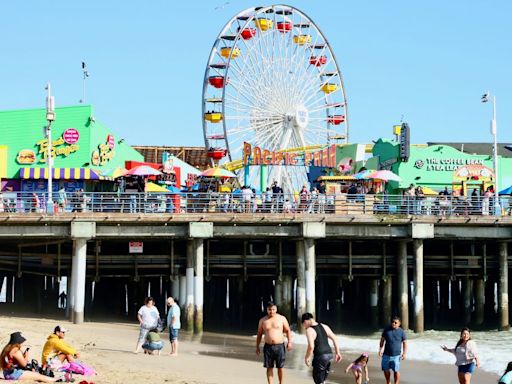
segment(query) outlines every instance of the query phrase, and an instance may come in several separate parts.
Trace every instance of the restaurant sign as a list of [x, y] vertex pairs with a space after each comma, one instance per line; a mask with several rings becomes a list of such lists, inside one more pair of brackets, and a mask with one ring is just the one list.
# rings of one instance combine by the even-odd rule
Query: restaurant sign
[[[73, 128], [69, 128], [57, 139], [52, 141], [51, 155], [53, 159], [57, 156], [67, 157], [73, 153], [78, 151], [80, 147], [77, 143], [79, 139], [79, 132]], [[33, 164], [36, 160], [36, 153], [29, 149], [22, 149], [17, 156], [17, 162], [21, 164]], [[41, 157], [39, 160], [40, 163], [45, 163], [48, 155], [48, 139], [44, 138], [36, 142], [37, 152]]]
[[484, 160], [480, 159], [473, 159], [451, 158], [426, 158], [425, 160], [419, 159], [415, 161], [414, 167], [418, 169], [423, 169], [427, 171], [445, 171], [452, 172], [465, 165], [471, 165], [475, 164], [482, 165]]
[[296, 152], [289, 152], [285, 150], [272, 151], [267, 149], [263, 149], [257, 146], [254, 146], [244, 141], [243, 150], [243, 165], [280, 165], [293, 166], [297, 165], [327, 167], [336, 167], [336, 145], [334, 144], [317, 151], [303, 151], [303, 155]]
[[91, 161], [94, 166], [102, 166], [106, 164], [111, 160], [112, 160], [115, 155], [115, 149], [114, 151], [115, 143], [115, 139], [113, 135], [109, 134], [107, 137], [106, 142], [103, 144], [98, 145], [98, 149], [93, 151], [91, 155]]

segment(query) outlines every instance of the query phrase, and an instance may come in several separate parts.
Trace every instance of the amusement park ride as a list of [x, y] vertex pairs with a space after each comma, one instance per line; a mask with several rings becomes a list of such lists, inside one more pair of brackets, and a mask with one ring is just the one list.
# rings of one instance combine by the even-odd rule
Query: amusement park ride
[[[347, 102], [340, 70], [327, 40], [314, 22], [300, 10], [286, 5], [251, 8], [241, 12], [228, 21], [213, 44], [205, 71], [202, 104], [204, 138], [209, 157], [214, 165], [218, 165], [235, 172], [244, 184], [256, 185], [256, 180], [277, 181], [286, 189], [292, 191], [307, 181], [307, 162], [301, 160], [307, 158], [308, 152], [317, 151], [336, 143], [336, 139], [346, 144], [349, 138], [347, 108]], [[251, 165], [242, 160], [244, 143], [263, 148], [271, 152], [296, 153], [299, 159], [296, 164]]]

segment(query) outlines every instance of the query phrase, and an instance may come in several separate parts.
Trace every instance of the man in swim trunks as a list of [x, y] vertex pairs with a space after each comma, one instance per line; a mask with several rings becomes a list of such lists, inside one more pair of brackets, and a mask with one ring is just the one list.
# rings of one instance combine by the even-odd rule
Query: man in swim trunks
[[[274, 365], [277, 369], [279, 383], [283, 384], [283, 373], [286, 351], [291, 349], [292, 345], [292, 335], [289, 324], [286, 317], [277, 313], [277, 307], [273, 302], [269, 302], [267, 306], [267, 315], [259, 320], [256, 344], [256, 354], [260, 355], [260, 345], [263, 334], [265, 339], [264, 351], [264, 367], [266, 368], [267, 384], [273, 384], [273, 371]], [[286, 349], [285, 346], [284, 334], [286, 334], [287, 342]]]
[[384, 375], [386, 380], [386, 384], [390, 384], [391, 380], [391, 371], [394, 371], [394, 383], [399, 384], [400, 380], [400, 361], [406, 359], [407, 347], [407, 338], [404, 330], [400, 327], [401, 321], [399, 317], [395, 316], [392, 320], [391, 325], [385, 328], [383, 332], [380, 340], [379, 355], [382, 356], [381, 367], [384, 372]]
[[[306, 334], [308, 345], [304, 359], [306, 366], [313, 365], [313, 379], [315, 384], [323, 384], [327, 378], [333, 356], [332, 350], [327, 339], [331, 339], [333, 343], [335, 352], [335, 361], [340, 362], [342, 358], [336, 338], [329, 326], [316, 322], [312, 314], [310, 313], [304, 313], [301, 318], [304, 327], [306, 331]], [[313, 355], [312, 365], [311, 363], [311, 355]]]

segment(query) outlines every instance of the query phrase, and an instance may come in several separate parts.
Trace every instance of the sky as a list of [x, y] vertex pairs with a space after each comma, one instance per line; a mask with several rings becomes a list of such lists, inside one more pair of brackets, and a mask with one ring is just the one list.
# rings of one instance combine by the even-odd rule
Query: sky
[[[82, 61], [86, 62], [90, 76], [87, 80], [85, 102], [93, 105], [95, 117], [132, 145], [203, 146], [201, 109], [203, 76], [212, 45], [223, 26], [235, 15], [248, 7], [273, 4], [241, 0], [182, 1], [154, 0], [149, 2], [90, 0], [14, 1], [0, 0], [0, 31], [2, 38], [0, 54], [0, 110], [45, 107], [46, 82], [51, 82], [57, 107], [77, 105], [82, 97]], [[412, 144], [431, 141], [492, 142], [489, 126], [493, 105], [480, 103], [481, 95], [488, 90], [496, 96], [498, 135], [499, 142], [512, 142], [512, 0], [442, 0], [422, 1], [400, 0], [289, 0], [286, 4], [296, 7], [309, 16], [322, 31], [330, 43], [341, 71], [348, 100], [351, 142], [367, 143], [382, 137], [392, 138], [392, 126], [403, 120], [409, 122]]]

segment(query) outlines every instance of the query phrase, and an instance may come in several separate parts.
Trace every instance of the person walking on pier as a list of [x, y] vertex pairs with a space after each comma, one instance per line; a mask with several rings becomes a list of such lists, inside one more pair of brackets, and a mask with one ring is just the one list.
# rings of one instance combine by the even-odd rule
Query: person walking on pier
[[442, 349], [455, 355], [456, 359], [456, 365], [458, 368], [458, 379], [460, 384], [470, 384], [471, 380], [471, 376], [475, 369], [480, 367], [479, 359], [477, 353], [476, 343], [472, 340], [469, 328], [464, 327], [461, 331], [459, 340], [454, 348], [447, 348], [445, 345], [441, 346]]
[[[316, 321], [311, 313], [304, 313], [301, 318], [302, 323], [306, 331], [306, 335], [308, 344], [304, 359], [306, 365], [308, 366], [312, 365], [313, 369], [313, 379], [315, 384], [322, 384], [326, 381], [330, 368], [331, 362], [333, 359], [333, 355], [332, 350], [329, 344], [328, 339], [332, 340], [334, 346], [335, 356], [335, 361], [339, 362], [343, 359], [335, 336], [330, 327], [322, 323]], [[313, 359], [311, 362], [311, 357], [313, 354]]]
[[[264, 367], [266, 368], [267, 384], [273, 384], [273, 373], [274, 365], [277, 369], [279, 383], [283, 384], [283, 372], [286, 354], [286, 350], [291, 350], [292, 344], [292, 334], [287, 318], [277, 313], [277, 306], [272, 302], [267, 303], [267, 315], [259, 320], [256, 343], [256, 354], [260, 356], [260, 343], [264, 334], [265, 342], [263, 351], [264, 361]], [[286, 334], [287, 340], [287, 344], [285, 349], [284, 334]]]
[[394, 383], [399, 384], [400, 380], [400, 361], [406, 359], [407, 347], [407, 338], [404, 330], [400, 327], [401, 321], [399, 317], [396, 316], [392, 318], [391, 325], [385, 328], [380, 339], [379, 354], [382, 358], [381, 365], [386, 380], [386, 384], [391, 384], [391, 371], [394, 371]]
[[181, 311], [179, 305], [176, 303], [174, 298], [171, 295], [167, 300], [168, 309], [167, 320], [167, 324], [169, 332], [169, 338], [171, 346], [170, 356], [178, 356], [178, 334], [181, 327], [181, 323], [180, 319], [181, 315]]

